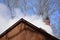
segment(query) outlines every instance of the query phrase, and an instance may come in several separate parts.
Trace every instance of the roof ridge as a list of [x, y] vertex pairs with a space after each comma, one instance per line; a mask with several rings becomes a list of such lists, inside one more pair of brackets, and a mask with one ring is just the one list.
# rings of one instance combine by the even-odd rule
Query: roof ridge
[[0, 38], [1, 38], [10, 31], [14, 28], [19, 24], [22, 22], [28, 25], [37, 32], [42, 34], [46, 36], [56, 40], [57, 39], [57, 40], [59, 39], [55, 37], [51, 35], [42, 29], [37, 27], [31, 23], [27, 21], [23, 18], [22, 18], [19, 20], [14, 24], [1, 34], [0, 33]]

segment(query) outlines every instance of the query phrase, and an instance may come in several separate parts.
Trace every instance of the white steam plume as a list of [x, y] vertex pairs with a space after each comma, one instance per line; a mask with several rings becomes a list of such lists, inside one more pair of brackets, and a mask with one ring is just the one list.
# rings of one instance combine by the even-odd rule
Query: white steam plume
[[[0, 25], [0, 29], [3, 29], [1, 30], [0, 30], [0, 34], [4, 32], [6, 30], [12, 25], [18, 21], [19, 19], [23, 18], [33, 24], [40, 28], [44, 29], [45, 31], [52, 35], [53, 35], [53, 33], [51, 27], [47, 25], [43, 22], [43, 20], [42, 16], [36, 16], [38, 15], [30, 16], [27, 15], [25, 17], [24, 15], [19, 8], [16, 8], [14, 9], [15, 17], [14, 19], [11, 19], [7, 21], [7, 19], [3, 17], [0, 18], [1, 19], [0, 22], [1, 22]], [[5, 9], [1, 8], [0, 10], [0, 14], [2, 9], [5, 10], [1, 12], [4, 13], [6, 13], [4, 11], [9, 9], [7, 8]], [[1, 23], [5, 25], [4, 26], [2, 25], [1, 24]], [[5, 7], [4, 5], [3, 7]]]
[[43, 20], [42, 16], [36, 16], [38, 15], [30, 16], [27, 15], [25, 17], [24, 15], [19, 8], [15, 8], [14, 12], [15, 10], [15, 18], [12, 20], [14, 21], [10, 20], [11, 22], [9, 23], [10, 25], [15, 23], [16, 22], [20, 19], [23, 18], [29, 22], [33, 24], [38, 27], [43, 29], [50, 34], [53, 35], [53, 33], [51, 27], [47, 25], [43, 22]]
[[9, 14], [8, 16], [9, 12], [9, 10], [7, 6], [3, 4], [0, 3], [0, 33], [2, 33], [5, 29], [6, 31], [7, 25], [9, 22], [8, 17], [9, 19]]

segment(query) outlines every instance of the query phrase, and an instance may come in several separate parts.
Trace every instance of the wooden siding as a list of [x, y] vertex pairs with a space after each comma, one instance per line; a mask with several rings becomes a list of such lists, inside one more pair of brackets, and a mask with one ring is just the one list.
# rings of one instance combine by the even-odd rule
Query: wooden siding
[[36, 32], [32, 29], [30, 28], [26, 25], [22, 23], [20, 24], [16, 27], [13, 29], [3, 37], [0, 39], [1, 40], [45, 40], [45, 39], [44, 35], [40, 34]]

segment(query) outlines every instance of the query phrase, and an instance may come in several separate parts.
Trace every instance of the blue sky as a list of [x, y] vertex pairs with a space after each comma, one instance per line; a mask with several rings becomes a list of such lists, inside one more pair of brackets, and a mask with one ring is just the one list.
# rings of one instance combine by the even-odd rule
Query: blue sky
[[0, 0], [0, 3], [4, 3], [4, 0]]

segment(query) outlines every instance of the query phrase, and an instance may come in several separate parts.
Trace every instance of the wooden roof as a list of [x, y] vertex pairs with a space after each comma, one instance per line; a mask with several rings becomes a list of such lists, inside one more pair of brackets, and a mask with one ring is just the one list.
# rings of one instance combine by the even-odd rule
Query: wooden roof
[[19, 20], [9, 28], [1, 34], [0, 33], [0, 38], [1, 38], [14, 28], [21, 23], [23, 23], [27, 25], [34, 30], [39, 33], [43, 34], [43, 35], [48, 37], [54, 40], [59, 40], [59, 39], [49, 34], [42, 29], [37, 27], [34, 25], [25, 20], [25, 19], [22, 18]]

